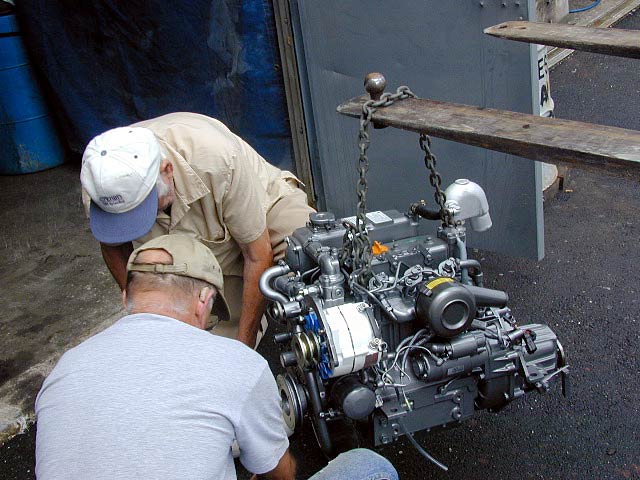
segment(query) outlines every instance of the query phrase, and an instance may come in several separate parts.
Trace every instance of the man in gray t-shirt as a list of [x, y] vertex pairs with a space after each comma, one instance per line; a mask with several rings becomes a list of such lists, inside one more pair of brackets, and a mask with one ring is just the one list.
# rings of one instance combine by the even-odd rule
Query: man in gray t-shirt
[[130, 479], [163, 478], [236, 479], [231, 446], [236, 439], [240, 450], [240, 461], [250, 471], [271, 478], [293, 479], [295, 464], [289, 453], [277, 388], [267, 363], [261, 356], [239, 342], [210, 334], [203, 330], [211, 310], [223, 318], [229, 313], [224, 298], [220, 267], [208, 248], [187, 237], [173, 235], [155, 238], [132, 253], [128, 264], [129, 278], [123, 297], [129, 314], [109, 328], [66, 353], [44, 383], [36, 401], [37, 426], [36, 473], [39, 479]]

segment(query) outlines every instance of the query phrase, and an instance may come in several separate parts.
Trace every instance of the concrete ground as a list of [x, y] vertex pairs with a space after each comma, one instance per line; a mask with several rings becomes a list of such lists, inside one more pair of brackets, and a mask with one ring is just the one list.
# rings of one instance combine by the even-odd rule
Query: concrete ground
[[80, 201], [79, 167], [66, 165], [44, 172], [19, 176], [0, 176], [0, 197], [5, 208], [0, 211], [0, 276], [3, 286], [0, 290], [0, 304], [2, 308], [0, 329], [0, 441], [18, 431], [31, 419], [35, 395], [42, 381], [62, 352], [111, 323], [119, 312], [118, 291], [101, 259], [98, 245], [91, 235]]
[[[545, 205], [546, 257], [541, 263], [480, 252], [474, 255], [483, 260], [488, 286], [509, 291], [514, 314], [521, 323], [542, 321], [550, 324], [563, 342], [571, 364], [572, 395], [565, 401], [557, 389], [544, 396], [531, 394], [497, 414], [479, 413], [474, 419], [453, 430], [415, 436], [435, 456], [451, 467], [446, 475], [424, 461], [405, 440], [379, 451], [393, 462], [403, 479], [431, 478], [504, 479], [572, 478], [583, 479], [640, 478], [640, 393], [637, 379], [640, 372], [638, 314], [640, 274], [637, 252], [640, 236], [640, 183], [573, 171], [568, 191], [558, 195]], [[0, 278], [4, 279], [0, 299], [4, 316], [0, 318], [0, 417], [5, 424], [0, 430], [17, 430], [28, 418], [39, 385], [61, 351], [109, 324], [119, 316], [118, 290], [102, 263], [80, 206], [77, 167], [64, 166], [46, 172], [18, 177], [0, 177], [0, 198], [5, 207], [0, 213]], [[640, 130], [640, 85], [637, 79], [637, 61], [578, 53], [552, 70], [552, 91], [558, 116]], [[0, 447], [0, 479], [33, 478], [35, 428]], [[292, 438], [292, 451], [300, 461], [300, 478], [306, 478], [324, 464], [309, 430]], [[275, 347], [264, 341], [259, 351], [268, 358], [274, 371], [278, 370]], [[640, 13], [627, 17], [617, 27], [640, 29]]]

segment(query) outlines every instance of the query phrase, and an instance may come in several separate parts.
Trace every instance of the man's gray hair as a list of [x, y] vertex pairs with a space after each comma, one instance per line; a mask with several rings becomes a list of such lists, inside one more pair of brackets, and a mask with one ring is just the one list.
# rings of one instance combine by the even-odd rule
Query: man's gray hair
[[162, 175], [158, 175], [156, 182], [156, 188], [158, 197], [164, 197], [170, 193], [170, 189], [168, 185], [163, 181]]
[[135, 304], [135, 298], [137, 293], [153, 291], [158, 292], [164, 292], [172, 298], [174, 309], [180, 313], [187, 308], [186, 302], [205, 288], [209, 286], [217, 295], [217, 289], [211, 284], [202, 280], [180, 275], [165, 273], [165, 274], [146, 272], [134, 272], [128, 272], [126, 288], [127, 304], [127, 312], [132, 311]]

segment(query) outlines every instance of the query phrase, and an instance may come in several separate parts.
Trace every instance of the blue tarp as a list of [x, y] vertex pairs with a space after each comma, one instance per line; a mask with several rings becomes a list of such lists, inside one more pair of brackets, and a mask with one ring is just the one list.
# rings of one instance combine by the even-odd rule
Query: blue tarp
[[81, 153], [89, 139], [105, 130], [176, 111], [192, 111], [219, 118], [272, 163], [287, 169], [292, 169], [291, 143], [272, 6], [270, 0], [196, 0], [168, 2], [161, 0], [107, 0], [80, 2], [69, 0], [20, 0], [17, 4], [17, 13], [34, 65], [42, 74], [53, 111], [70, 148]]

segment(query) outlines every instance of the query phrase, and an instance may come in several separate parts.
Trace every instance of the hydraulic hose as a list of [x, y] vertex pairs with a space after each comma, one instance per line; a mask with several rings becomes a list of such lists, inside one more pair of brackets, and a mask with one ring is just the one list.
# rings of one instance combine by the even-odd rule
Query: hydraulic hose
[[466, 270], [473, 280], [473, 284], [476, 286], [482, 287], [482, 276], [482, 270], [480, 262], [474, 259], [468, 259], [460, 262], [460, 267]]
[[587, 11], [592, 9], [599, 5], [601, 2], [601, 0], [596, 0], [596, 1], [589, 5], [584, 7], [571, 10], [569, 10], [569, 13], [577, 13]]
[[460, 263], [460, 267], [463, 268], [475, 268], [479, 270], [481, 270], [481, 265], [479, 261], [474, 259], [467, 259], [465, 260], [461, 260]]
[[417, 203], [411, 205], [410, 209], [410, 213], [412, 214], [428, 220], [441, 220], [442, 216], [440, 210], [431, 210], [424, 205], [425, 204]]

